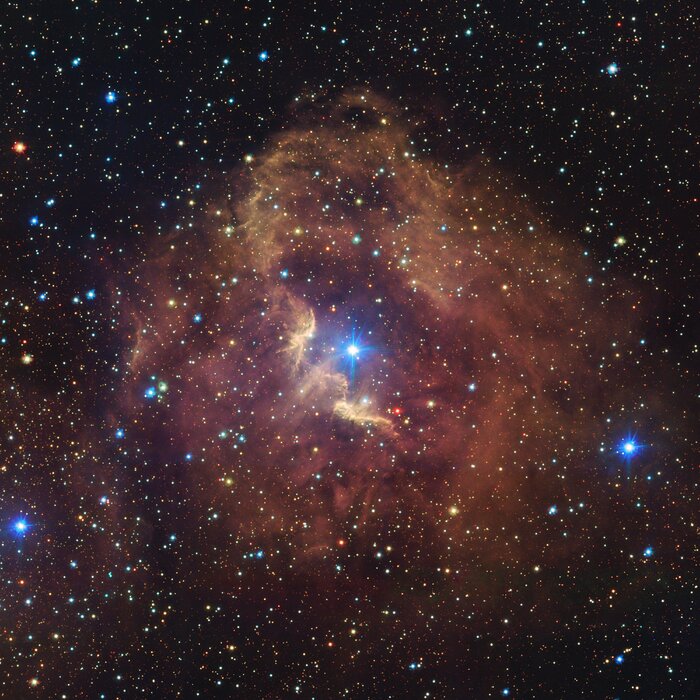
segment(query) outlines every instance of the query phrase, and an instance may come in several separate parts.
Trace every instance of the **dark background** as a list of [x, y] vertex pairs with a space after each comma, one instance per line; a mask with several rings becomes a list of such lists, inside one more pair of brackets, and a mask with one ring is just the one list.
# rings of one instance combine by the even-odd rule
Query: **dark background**
[[[131, 269], [148, 262], [149, 251], [171, 232], [197, 221], [219, 194], [221, 180], [288, 122], [296, 99], [366, 84], [419, 116], [413, 125], [415, 150], [457, 167], [482, 158], [509, 175], [555, 229], [590, 252], [601, 280], [632, 279], [655, 305], [647, 337], [682, 383], [693, 384], [694, 265], [697, 255], [697, 10], [692, 3], [514, 2], [81, 2], [5, 2], [0, 20], [0, 283], [3, 464], [17, 466], [0, 474], [0, 515], [3, 521], [0, 672], [2, 697], [130, 698], [135, 697], [496, 697], [511, 687], [512, 697], [685, 698], [697, 696], [691, 583], [683, 562], [660, 572], [657, 591], [635, 610], [618, 611], [588, 639], [572, 631], [583, 612], [572, 606], [556, 640], [540, 640], [536, 629], [507, 643], [462, 638], [461, 624], [434, 634], [442, 669], [407, 674], [400, 653], [368, 641], [368, 666], [352, 688], [323, 673], [323, 656], [310, 671], [284, 640], [309, 623], [303, 613], [261, 625], [257, 609], [232, 606], [196, 622], [185, 613], [159, 636], [140, 635], [143, 620], [128, 621], [95, 599], [73, 616], [60, 601], [44, 600], [41, 617], [19, 624], [24, 595], [19, 580], [28, 567], [47, 589], [67, 590], [61, 557], [67, 541], [88, 560], [94, 544], [72, 515], [59, 516], [68, 488], [65, 469], [71, 459], [94, 460], [92, 446], [81, 441], [77, 405], [99, 424], [109, 412], [109, 397], [124, 339], [116, 332], [115, 310], [102, 300], [128, 284]], [[160, 608], [159, 596], [176, 597], [179, 610], [210, 603], [176, 585], [159, 594], [173, 555], [158, 546], [141, 592]], [[649, 621], [634, 632], [644, 651], [621, 665], [593, 663], [628, 616]], [[266, 637], [265, 652], [249, 644], [233, 662], [217, 655], [231, 626]], [[6, 533], [19, 513], [29, 513], [43, 537], [41, 550]], [[80, 629], [88, 636], [71, 651], [54, 652], [47, 634], [55, 630]], [[300, 690], [277, 681], [277, 670], [289, 661], [314, 682]], [[269, 610], [305, 595], [300, 591], [268, 588]], [[691, 549], [696, 525], [672, 526], [668, 538]], [[480, 660], [478, 678], [459, 670], [466, 649]], [[134, 498], [168, 496], [149, 482]], [[15, 454], [12, 434], [28, 433], [24, 454]], [[35, 364], [23, 368], [16, 359], [31, 346]], [[217, 639], [211, 660], [200, 662], [209, 638]], [[335, 591], [329, 584], [325, 614], [333, 616]], [[120, 637], [131, 640], [128, 661], [121, 661]], [[59, 412], [42, 398], [46, 392], [63, 399]], [[36, 689], [27, 683], [42, 675], [42, 663], [52, 670]], [[153, 543], [168, 542], [168, 526], [153, 533]], [[696, 465], [691, 442], [685, 442], [685, 464]], [[23, 155], [12, 150], [16, 141], [27, 144]], [[678, 496], [687, 502], [691, 478]], [[89, 378], [90, 392], [79, 389], [81, 378]], [[55, 514], [40, 526], [41, 512]], [[18, 545], [27, 561], [16, 563]], [[658, 513], [662, 531], [668, 511]], [[84, 297], [94, 288], [94, 304]]]

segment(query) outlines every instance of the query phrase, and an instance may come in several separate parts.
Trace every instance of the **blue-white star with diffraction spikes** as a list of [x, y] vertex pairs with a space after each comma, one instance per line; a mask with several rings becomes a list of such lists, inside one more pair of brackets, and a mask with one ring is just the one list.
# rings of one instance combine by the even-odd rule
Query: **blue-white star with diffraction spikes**
[[19, 518], [12, 523], [12, 528], [16, 534], [22, 535], [26, 533], [29, 527], [28, 522], [23, 518]]
[[630, 460], [638, 454], [642, 447], [636, 440], [634, 437], [627, 437], [618, 444], [617, 452], [627, 460]]

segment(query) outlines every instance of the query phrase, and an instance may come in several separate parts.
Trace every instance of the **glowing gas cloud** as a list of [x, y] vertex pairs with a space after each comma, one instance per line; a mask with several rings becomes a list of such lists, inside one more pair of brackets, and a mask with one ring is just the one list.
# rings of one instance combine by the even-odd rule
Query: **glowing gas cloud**
[[[224, 477], [235, 484], [226, 519], [234, 530], [255, 541], [281, 535], [317, 552], [353, 532], [358, 536], [410, 519], [415, 532], [435, 528], [452, 505], [461, 515], [449, 518], [449, 528], [469, 517], [496, 524], [505, 516], [530, 523], [541, 505], [576, 485], [602, 427], [599, 419], [612, 398], [598, 367], [607, 315], [630, 304], [626, 289], [605, 298], [586, 282], [590, 272], [581, 250], [550, 229], [490, 165], [476, 162], [457, 172], [416, 151], [404, 113], [387, 99], [366, 91], [350, 91], [331, 101], [307, 105], [288, 128], [232, 176], [212, 218], [196, 235], [176, 236], [161, 257], [151, 259], [142, 277], [153, 302], [145, 314], [143, 303], [130, 305], [135, 341], [130, 351], [131, 388], [124, 398], [123, 411], [138, 409], [138, 425], [158, 423], [165, 434], [159, 458], [176, 462], [185, 453], [195, 455], [189, 470], [211, 484], [208, 499]], [[167, 379], [169, 389], [156, 416], [147, 402], [134, 402], [152, 377]], [[300, 523], [315, 522], [313, 536]]]

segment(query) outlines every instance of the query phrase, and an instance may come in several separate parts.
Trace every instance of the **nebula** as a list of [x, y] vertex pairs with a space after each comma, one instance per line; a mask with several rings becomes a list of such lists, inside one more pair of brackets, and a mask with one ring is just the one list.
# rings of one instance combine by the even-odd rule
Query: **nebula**
[[[601, 429], [595, 427], [611, 396], [599, 377], [600, 329], [629, 302], [624, 297], [604, 299], [586, 283], [590, 273], [583, 251], [548, 227], [490, 164], [476, 161], [455, 172], [417, 151], [401, 110], [384, 97], [361, 89], [299, 108], [294, 122], [228, 180], [226, 191], [198, 232], [174, 235], [163, 254], [151, 257], [139, 277], [145, 285], [137, 303], [125, 304], [135, 339], [129, 351], [130, 380], [121, 408], [122, 416], [138, 408], [133, 423], [163, 432], [157, 459], [175, 462], [190, 454], [189, 478], [209, 480], [215, 493], [223, 479], [232, 484], [233, 504], [221, 509], [231, 529], [259, 545], [280, 536], [301, 552], [323, 552], [344, 537], [372, 538], [389, 523], [409, 519], [414, 531], [459, 529], [468, 521], [499, 523], [506, 516], [530, 523], [539, 518], [542, 505], [576, 485]], [[166, 419], [140, 398], [149, 384], [162, 378], [168, 383]], [[523, 544], [519, 556], [531, 556], [530, 546]], [[299, 524], [313, 522], [313, 533]]]
[[[155, 652], [178, 669], [159, 678], [163, 697], [190, 697], [212, 677], [233, 682], [241, 697], [279, 697], [311, 683], [314, 697], [385, 697], [384, 688], [402, 688], [415, 671], [415, 697], [488, 697], [512, 684], [535, 688], [539, 671], [510, 662], [556, 651], [556, 663], [579, 663], [581, 644], [594, 637], [596, 668], [614, 667], [655, 625], [626, 627], [629, 611], [661, 585], [647, 561], [673, 548], [672, 533], [650, 532], [642, 505], [660, 496], [651, 490], [663, 468], [648, 425], [659, 416], [679, 427], [686, 416], [673, 409], [671, 373], [660, 373], [660, 389], [646, 401], [639, 328], [649, 316], [648, 299], [622, 275], [597, 284], [594, 264], [570, 232], [560, 231], [507, 175], [482, 156], [450, 168], [414, 135], [421, 114], [364, 88], [296, 103], [279, 132], [220, 180], [209, 180], [205, 215], [162, 236], [148, 236], [139, 254], [101, 270], [111, 297], [110, 324], [101, 343], [114, 357], [72, 394], [38, 381], [28, 391], [8, 393], [8, 411], [42, 417], [43, 448], [16, 426], [23, 453], [42, 474], [62, 473], [43, 509], [63, 543], [91, 543], [69, 557], [71, 574], [53, 579], [51, 537], [35, 549], [28, 610], [41, 599], [47, 616], [60, 599], [71, 613], [60, 634], [84, 640], [85, 653], [151, 669]], [[40, 518], [19, 510], [12, 535], [39, 544]], [[54, 669], [64, 686], [94, 687], [81, 667], [63, 679], [59, 654]], [[38, 379], [47, 361], [40, 351], [35, 362], [18, 365]], [[28, 611], [11, 630], [14, 636], [34, 633]], [[613, 625], [626, 629], [626, 646], [606, 639]], [[95, 609], [94, 624], [85, 640], [81, 631]], [[13, 575], [23, 591], [27, 574], [19, 568]]]

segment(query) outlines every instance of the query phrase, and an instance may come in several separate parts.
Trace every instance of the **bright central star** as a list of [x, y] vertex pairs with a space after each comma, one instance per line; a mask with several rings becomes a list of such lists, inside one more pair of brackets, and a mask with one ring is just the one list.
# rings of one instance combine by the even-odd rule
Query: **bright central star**
[[348, 348], [347, 351], [350, 356], [354, 357], [358, 355], [359, 353], [359, 349], [355, 344], [351, 344]]

